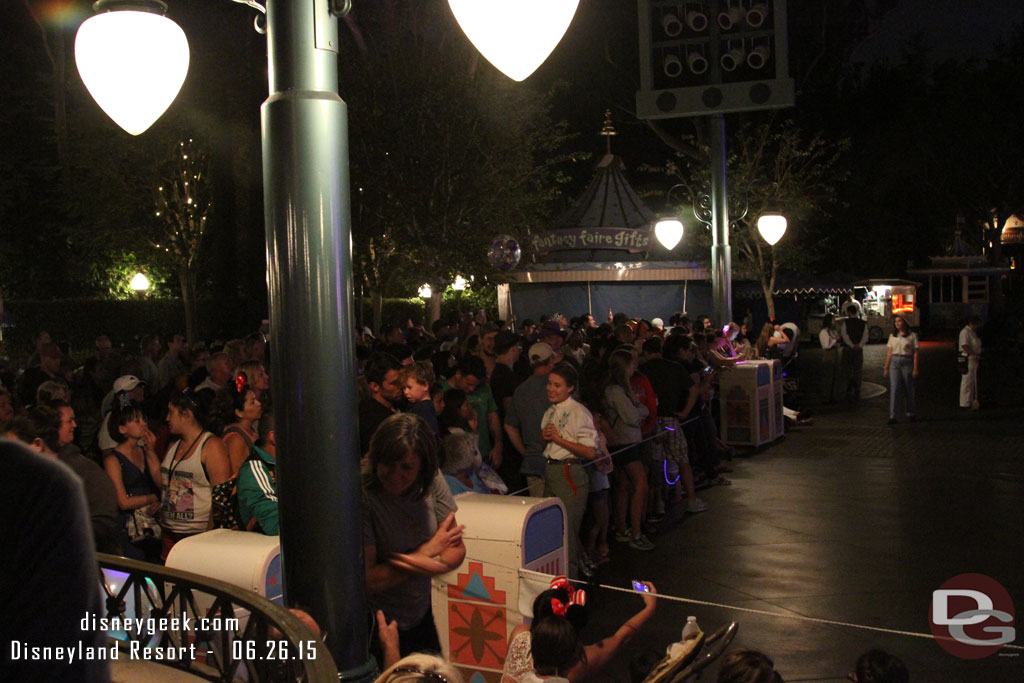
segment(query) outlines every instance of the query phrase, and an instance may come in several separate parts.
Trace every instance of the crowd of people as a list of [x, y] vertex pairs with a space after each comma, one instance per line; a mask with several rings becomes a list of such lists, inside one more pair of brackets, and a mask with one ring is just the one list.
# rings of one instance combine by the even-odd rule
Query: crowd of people
[[[731, 450], [718, 435], [715, 394], [717, 373], [745, 359], [794, 356], [800, 334], [795, 325], [766, 323], [757, 336], [733, 321], [717, 326], [705, 316], [646, 320], [611, 313], [600, 323], [589, 313], [570, 319], [556, 313], [524, 321], [517, 332], [505, 321], [489, 322], [484, 314], [424, 326], [388, 324], [375, 335], [368, 327], [355, 331], [359, 394], [358, 421], [363, 479], [363, 539], [367, 594], [379, 620], [373, 646], [384, 661], [440, 648], [430, 608], [430, 577], [458, 568], [465, 556], [456, 496], [465, 492], [560, 498], [568, 514], [568, 577], [592, 577], [616, 547], [644, 553], [655, 548], [648, 533], [674, 504], [695, 515], [709, 508], [696, 494], [701, 487], [729, 485]], [[83, 481], [96, 550], [159, 563], [181, 539], [219, 527], [277, 535], [276, 443], [267, 366], [268, 329], [242, 339], [187, 345], [181, 334], [143, 336], [137, 353], [115, 348], [105, 335], [96, 339], [94, 351], [76, 368], [68, 350], [41, 333], [23, 372], [0, 371], [0, 432], [70, 466]], [[584, 648], [565, 610], [575, 594], [568, 582], [534, 608], [534, 621], [513, 633], [510, 651], [520, 652], [520, 670], [505, 673], [507, 681], [576, 680], [600, 667], [654, 613], [654, 587], [643, 596], [645, 607], [609, 640]], [[913, 414], [913, 375], [899, 359], [917, 338], [890, 349], [892, 372], [904, 383], [908, 414]], [[859, 392], [859, 371], [841, 372], [852, 394]], [[838, 337], [858, 336], [857, 325], [845, 322]], [[821, 334], [824, 348], [833, 335], [831, 323]]]

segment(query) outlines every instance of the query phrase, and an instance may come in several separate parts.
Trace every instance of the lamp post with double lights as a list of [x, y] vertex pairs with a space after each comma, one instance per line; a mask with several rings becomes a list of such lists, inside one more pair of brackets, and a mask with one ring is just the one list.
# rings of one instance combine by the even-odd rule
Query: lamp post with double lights
[[725, 113], [787, 107], [794, 103], [794, 84], [787, 71], [786, 0], [680, 0], [676, 2], [638, 0], [641, 85], [636, 97], [638, 118], [655, 119], [701, 116], [707, 117], [709, 130], [711, 179], [708, 209], [712, 234], [711, 272], [714, 315], [717, 321], [731, 321], [731, 247], [729, 241], [730, 220], [726, 178], [726, 148]]
[[[278, 459], [280, 531], [286, 604], [309, 611], [329, 637], [325, 642], [339, 670], [340, 681], [372, 681], [374, 666], [367, 658], [369, 629], [363, 565], [360, 514], [359, 446], [355, 390], [356, 362], [352, 342], [352, 285], [347, 108], [338, 93], [338, 17], [346, 12], [351, 0], [267, 0], [265, 7], [254, 0], [233, 0], [266, 13], [265, 30], [257, 18], [257, 29], [267, 34], [269, 96], [261, 107], [264, 192], [270, 317], [277, 331], [272, 348], [276, 433], [282, 456]], [[187, 71], [187, 41], [179, 28], [163, 16], [168, 6], [160, 0], [100, 0], [93, 7], [98, 14], [83, 23], [76, 44], [76, 61], [89, 91], [112, 119], [133, 136], [143, 133], [173, 101]], [[544, 61], [570, 24], [579, 0], [520, 0], [514, 12], [502, 11], [500, 0], [448, 0], [462, 28], [490, 62], [516, 80], [522, 80]], [[152, 52], [161, 43], [174, 46], [176, 71], [157, 75], [157, 69], [170, 63], [168, 55]], [[155, 106], [129, 116], [140, 95]], [[174, 36], [160, 42], [154, 35]]]

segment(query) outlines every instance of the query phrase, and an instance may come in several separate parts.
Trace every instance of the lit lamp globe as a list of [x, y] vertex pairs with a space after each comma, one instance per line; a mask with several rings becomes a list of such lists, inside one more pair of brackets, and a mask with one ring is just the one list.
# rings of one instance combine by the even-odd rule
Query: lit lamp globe
[[758, 230], [763, 239], [770, 245], [774, 246], [785, 234], [787, 227], [787, 219], [782, 215], [776, 212], [769, 212], [759, 216], [757, 224]]
[[429, 283], [425, 283], [419, 287], [418, 292], [418, 296], [424, 299], [428, 299], [432, 297], [432, 289]]
[[494, 66], [513, 80], [522, 81], [535, 71], [546, 59], [561, 39], [570, 24], [579, 4], [579, 0], [449, 0], [450, 7], [460, 27], [479, 52]]
[[678, 245], [682, 238], [684, 233], [684, 227], [681, 221], [675, 218], [665, 218], [657, 221], [654, 228], [656, 237], [661, 245], [668, 250], [672, 250]]
[[174, 100], [182, 85], [188, 70], [189, 50], [185, 34], [179, 26], [164, 16], [168, 6], [159, 0], [100, 0], [92, 6], [97, 14], [86, 20], [78, 30], [75, 43], [76, 63], [83, 82], [97, 103], [112, 120], [128, 133], [138, 135], [145, 131], [158, 119]]
[[134, 275], [130, 282], [130, 286], [133, 291], [140, 296], [145, 296], [145, 295], [150, 287], [150, 282], [146, 276], [140, 272]]
[[457, 274], [452, 284], [452, 289], [456, 292], [461, 292], [465, 290], [467, 286], [467, 282], [464, 277]]

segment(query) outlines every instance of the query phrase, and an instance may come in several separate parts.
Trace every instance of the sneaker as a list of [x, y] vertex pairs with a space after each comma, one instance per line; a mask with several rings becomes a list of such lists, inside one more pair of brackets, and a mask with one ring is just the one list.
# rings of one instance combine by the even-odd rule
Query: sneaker
[[579, 559], [580, 570], [582, 574], [588, 578], [592, 577], [596, 573], [597, 565], [591, 560], [587, 554], [583, 553]]
[[614, 531], [614, 541], [621, 543], [627, 543], [632, 542], [633, 538], [630, 531], [624, 532]]
[[655, 549], [655, 545], [642, 533], [637, 537], [632, 539], [629, 543], [630, 548], [641, 551], [651, 551]]
[[696, 498], [688, 504], [688, 513], [699, 513], [707, 510], [708, 508], [707, 504], [699, 498]]

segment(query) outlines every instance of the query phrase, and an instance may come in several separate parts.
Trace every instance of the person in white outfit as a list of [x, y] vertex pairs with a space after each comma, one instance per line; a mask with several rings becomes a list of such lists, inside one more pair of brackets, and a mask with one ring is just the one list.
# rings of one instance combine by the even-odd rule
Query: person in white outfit
[[966, 357], [967, 365], [967, 373], [962, 376], [960, 390], [960, 407], [978, 411], [980, 405], [978, 398], [978, 372], [982, 351], [982, 342], [977, 332], [983, 322], [978, 315], [973, 315], [968, 318], [967, 324], [960, 332], [958, 342], [958, 351], [961, 356]]

